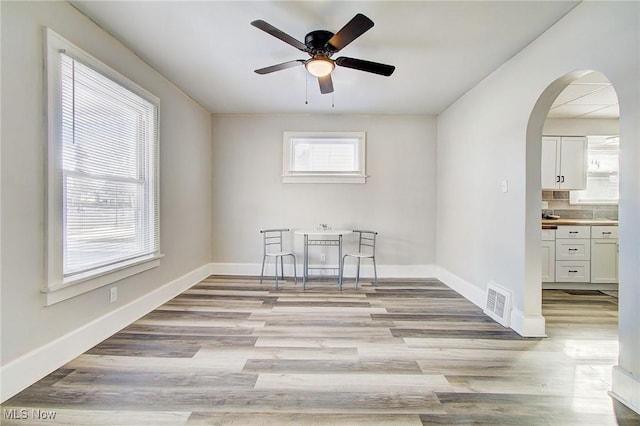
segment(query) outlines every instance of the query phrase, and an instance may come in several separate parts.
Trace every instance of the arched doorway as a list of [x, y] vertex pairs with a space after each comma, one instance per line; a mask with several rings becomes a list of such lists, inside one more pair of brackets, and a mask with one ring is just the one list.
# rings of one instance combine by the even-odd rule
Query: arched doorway
[[[525, 289], [525, 311], [540, 315], [542, 311], [542, 279], [540, 271], [541, 257], [540, 253], [541, 241], [539, 225], [542, 200], [541, 171], [539, 167], [533, 166], [541, 164], [541, 142], [548, 116], [553, 104], [566, 89], [575, 82], [598, 78], [602, 81], [607, 81], [604, 75], [592, 70], [580, 70], [565, 75], [552, 82], [543, 92], [538, 99], [530, 116], [527, 129], [527, 148], [528, 166], [533, 169], [528, 171], [526, 204], [527, 218], [526, 239], [527, 265]], [[573, 118], [580, 116], [584, 119], [590, 112], [599, 109], [594, 105], [589, 109], [587, 103], [577, 101], [575, 104], [582, 113], [574, 112], [566, 116]], [[574, 134], [583, 132], [585, 137], [590, 130], [575, 130], [577, 121], [573, 120], [572, 124], [563, 126], [574, 129], [567, 131]], [[573, 98], [579, 99], [591, 92], [586, 88], [583, 95], [577, 94]], [[544, 335], [544, 324], [541, 324], [538, 335]], [[616, 128], [607, 133], [618, 133], [618, 129]], [[606, 130], [597, 130], [602, 134]], [[615, 214], [617, 218], [617, 207]], [[601, 122], [599, 127], [603, 127]]]

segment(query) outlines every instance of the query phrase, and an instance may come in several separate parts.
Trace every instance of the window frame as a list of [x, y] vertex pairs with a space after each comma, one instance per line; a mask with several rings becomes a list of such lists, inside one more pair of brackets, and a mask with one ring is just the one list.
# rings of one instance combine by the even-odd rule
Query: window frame
[[[619, 199], [611, 199], [581, 198], [581, 194], [588, 190], [584, 190], [571, 190], [569, 196], [569, 203], [572, 205], [619, 205]], [[587, 161], [590, 162], [590, 151], [607, 151], [606, 146], [600, 145], [595, 145], [587, 143]], [[616, 138], [619, 140], [619, 136], [587, 136], [587, 141], [591, 138], [603, 139]], [[619, 166], [619, 157], [620, 153], [619, 148], [619, 143], [611, 146], [615, 146], [618, 156], [618, 168]], [[587, 168], [586, 172], [586, 182], [588, 188], [590, 173]], [[609, 173], [609, 175], [615, 174], [617, 177], [619, 187], [619, 167], [616, 173]], [[596, 173], [590, 172], [594, 174]], [[618, 196], [619, 198], [619, 191]]]
[[[352, 183], [365, 184], [367, 177], [366, 173], [366, 132], [303, 132], [283, 131], [282, 183]], [[298, 171], [294, 170], [294, 151], [293, 149], [294, 139], [309, 139], [334, 140], [357, 139], [356, 156], [356, 160], [358, 164], [357, 170], [353, 171]]]
[[158, 98], [129, 79], [68, 41], [46, 26], [43, 30], [45, 50], [46, 108], [47, 132], [46, 155], [46, 183], [45, 282], [42, 292], [45, 296], [45, 305], [48, 306], [107, 285], [158, 266], [163, 256], [160, 251], [159, 234], [160, 212], [155, 213], [155, 219], [159, 222], [148, 225], [157, 228], [158, 248], [155, 252], [129, 260], [124, 260], [67, 277], [64, 276], [63, 262], [65, 238], [64, 233], [64, 192], [62, 154], [63, 150], [62, 133], [61, 52], [97, 72], [154, 105], [156, 109], [155, 120], [155, 142], [152, 148], [153, 158], [149, 158], [148, 163], [153, 169], [150, 176], [148, 195], [156, 199], [156, 206], [159, 211], [159, 140], [160, 102]]

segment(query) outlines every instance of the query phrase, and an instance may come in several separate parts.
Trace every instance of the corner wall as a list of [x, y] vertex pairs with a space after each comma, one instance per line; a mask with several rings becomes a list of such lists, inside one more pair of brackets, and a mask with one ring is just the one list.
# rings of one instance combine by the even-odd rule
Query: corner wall
[[[127, 324], [127, 318], [135, 319], [209, 273], [210, 249], [211, 140], [210, 115], [167, 80], [66, 2], [1, 2], [1, 40], [2, 44], [1, 191], [1, 328], [2, 400], [53, 370]], [[107, 286], [48, 307], [43, 304], [45, 236], [45, 148], [46, 144], [43, 26], [47, 26], [160, 98], [160, 169], [161, 249], [164, 255], [159, 267], [118, 282], [118, 301], [110, 304]], [[46, 347], [53, 352], [43, 352]]]
[[[579, 70], [596, 70], [605, 74], [613, 84], [620, 100], [621, 170], [620, 235], [620, 290], [619, 321], [620, 356], [612, 392], [636, 411], [640, 410], [640, 316], [636, 308], [640, 303], [640, 245], [640, 125], [639, 88], [640, 62], [639, 30], [640, 5], [636, 2], [582, 2], [546, 32], [448, 108], [438, 119], [438, 142], [437, 265], [484, 292], [487, 282], [493, 281], [511, 290], [514, 296], [513, 329], [526, 336], [544, 333], [544, 319], [541, 315], [540, 252], [540, 137], [545, 116], [553, 99], [538, 100], [543, 93], [560, 92], [572, 79], [566, 77]], [[509, 193], [500, 192], [502, 180], [508, 180]]]

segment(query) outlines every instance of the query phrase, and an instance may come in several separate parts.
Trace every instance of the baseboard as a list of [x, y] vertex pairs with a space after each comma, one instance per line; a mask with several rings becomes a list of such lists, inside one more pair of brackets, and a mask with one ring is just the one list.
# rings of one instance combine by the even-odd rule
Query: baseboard
[[123, 306], [99, 318], [0, 367], [1, 384], [0, 389], [0, 402], [4, 402], [9, 398], [59, 368], [99, 343], [202, 280], [210, 275], [211, 266], [207, 264], [194, 270]]
[[436, 278], [437, 278], [449, 287], [479, 307], [484, 309], [486, 295], [484, 291], [474, 284], [467, 281], [452, 273], [446, 269], [441, 267], [437, 267]]
[[618, 366], [614, 366], [612, 372], [612, 390], [610, 393], [611, 396], [637, 413], [640, 414], [640, 378], [633, 376], [625, 370]]
[[[379, 278], [434, 278], [436, 271], [435, 265], [377, 265], [377, 274]], [[261, 264], [257, 263], [211, 263], [211, 275], [259, 276], [261, 271]], [[330, 275], [335, 274], [335, 270], [330, 268], [331, 265], [310, 265], [310, 267], [319, 269], [310, 271], [310, 275]], [[369, 261], [363, 260], [361, 266], [360, 277], [374, 277], [373, 267]], [[356, 272], [356, 265], [347, 260], [345, 266], [344, 277], [354, 277]], [[264, 276], [274, 276], [274, 265], [273, 260], [266, 262]], [[284, 265], [285, 276], [293, 276], [293, 268], [292, 263], [285, 258]], [[296, 267], [298, 276], [302, 276], [303, 265], [299, 263]]]
[[618, 290], [618, 283], [566, 283], [546, 282], [542, 282], [542, 289], [557, 289], [580, 290]]
[[546, 323], [545, 318], [541, 315], [526, 315], [520, 310], [513, 308], [511, 315], [511, 322], [510, 327], [519, 334], [524, 337], [546, 337], [546, 330], [545, 332]]
[[[436, 277], [445, 284], [479, 307], [484, 310], [486, 299], [486, 291], [480, 288], [476, 285], [461, 278], [442, 267], [437, 267]], [[543, 316], [526, 316], [519, 310], [513, 308], [511, 314], [509, 327], [524, 337], [546, 337], [545, 330], [545, 321]]]

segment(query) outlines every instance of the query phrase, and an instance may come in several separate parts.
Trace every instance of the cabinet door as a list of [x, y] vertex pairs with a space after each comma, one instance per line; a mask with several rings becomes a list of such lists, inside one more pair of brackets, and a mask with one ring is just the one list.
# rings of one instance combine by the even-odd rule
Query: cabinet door
[[587, 141], [585, 137], [562, 137], [560, 147], [560, 165], [559, 169], [560, 179], [560, 189], [569, 190], [582, 190], [586, 188], [587, 149]]
[[558, 154], [560, 145], [560, 137], [542, 137], [542, 143], [541, 182], [542, 189], [559, 189], [559, 184], [560, 176], [558, 172], [559, 164]]
[[542, 261], [542, 282], [555, 282], [555, 241], [545, 240], [547, 241], [542, 241], [541, 259]]
[[591, 282], [596, 283], [618, 283], [618, 239], [591, 239]]

